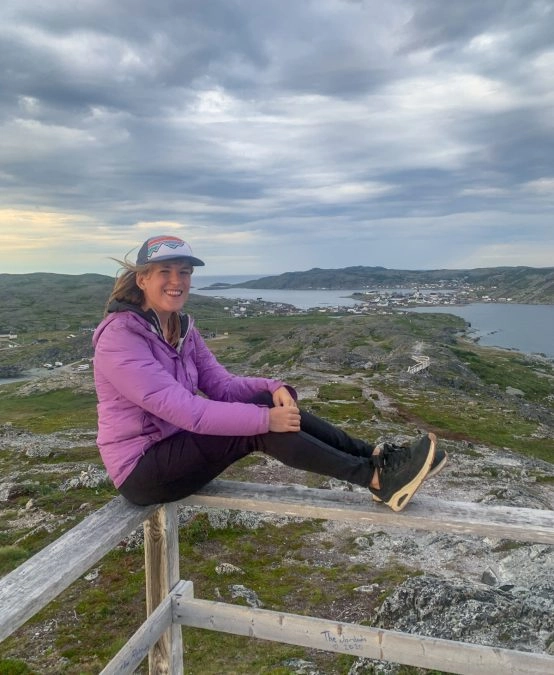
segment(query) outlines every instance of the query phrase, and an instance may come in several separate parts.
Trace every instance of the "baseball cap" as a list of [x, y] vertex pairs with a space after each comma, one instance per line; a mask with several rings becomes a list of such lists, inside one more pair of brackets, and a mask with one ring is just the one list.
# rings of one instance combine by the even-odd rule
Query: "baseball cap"
[[181, 259], [189, 263], [193, 266], [205, 266], [203, 261], [193, 256], [192, 250], [189, 244], [178, 237], [161, 235], [149, 238], [142, 245], [137, 255], [136, 265], [144, 265], [153, 262], [158, 262], [175, 259]]

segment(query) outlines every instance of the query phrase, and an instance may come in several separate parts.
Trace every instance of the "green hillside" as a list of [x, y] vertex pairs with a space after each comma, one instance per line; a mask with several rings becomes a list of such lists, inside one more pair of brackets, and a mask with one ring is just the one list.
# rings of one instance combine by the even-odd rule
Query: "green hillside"
[[[15, 377], [30, 369], [57, 362], [69, 363], [92, 357], [91, 333], [103, 317], [106, 303], [115, 281], [111, 277], [95, 274], [69, 275], [49, 273], [35, 273], [18, 275], [0, 274], [0, 293], [3, 300], [0, 306], [0, 334], [13, 334], [18, 337], [11, 341], [16, 344], [18, 349], [0, 345], [0, 377]], [[200, 321], [224, 316], [223, 301], [197, 295], [191, 295], [186, 308]]]
[[[0, 294], [3, 299], [0, 308], [0, 333], [27, 333], [35, 331], [48, 331], [64, 330], [73, 332], [95, 327], [103, 316], [106, 303], [114, 283], [114, 278], [97, 274], [72, 275], [49, 273], [16, 274], [0, 274]], [[221, 301], [197, 295], [191, 295], [187, 306], [199, 318], [219, 312], [221, 308]]]

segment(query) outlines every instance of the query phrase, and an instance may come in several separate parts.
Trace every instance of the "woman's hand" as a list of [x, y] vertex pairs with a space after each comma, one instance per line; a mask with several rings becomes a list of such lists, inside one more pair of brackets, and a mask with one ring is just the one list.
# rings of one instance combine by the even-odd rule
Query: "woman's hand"
[[300, 431], [300, 412], [296, 406], [277, 406], [269, 409], [269, 431], [276, 432], [296, 432]]
[[289, 391], [284, 385], [279, 388], [272, 394], [273, 402], [276, 407], [292, 407], [297, 408], [296, 402], [291, 395]]
[[269, 409], [269, 430], [275, 432], [295, 432], [300, 431], [300, 412], [294, 399], [291, 395], [289, 391], [285, 386], [282, 386], [272, 394], [273, 402], [275, 407]]

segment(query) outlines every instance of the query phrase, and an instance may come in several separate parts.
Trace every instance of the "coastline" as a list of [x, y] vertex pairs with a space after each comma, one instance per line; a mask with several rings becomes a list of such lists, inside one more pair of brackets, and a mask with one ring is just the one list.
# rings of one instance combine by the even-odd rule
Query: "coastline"
[[[222, 298], [229, 301], [230, 305], [247, 307], [258, 299], [268, 303], [294, 306], [299, 314], [308, 311], [351, 313], [358, 315], [370, 315], [376, 312], [397, 312], [448, 313], [461, 318], [474, 328], [479, 336], [478, 343], [484, 347], [495, 347], [511, 349], [524, 354], [536, 354], [550, 359], [554, 359], [554, 346], [549, 336], [554, 334], [554, 304], [542, 303], [514, 302], [508, 299], [501, 302], [476, 298], [469, 299], [451, 289], [382, 288], [367, 292], [359, 289], [339, 290], [322, 289], [318, 290], [254, 289], [233, 286], [214, 288], [210, 290], [200, 290], [199, 295]], [[493, 324], [499, 314], [498, 323]]]
[[491, 347], [542, 358], [550, 361], [554, 360], [554, 346], [550, 337], [554, 332], [554, 305], [519, 303], [471, 303], [452, 306], [420, 307], [406, 308], [406, 311], [417, 313], [448, 313], [463, 319], [467, 327], [466, 331], [472, 340], [483, 347]]

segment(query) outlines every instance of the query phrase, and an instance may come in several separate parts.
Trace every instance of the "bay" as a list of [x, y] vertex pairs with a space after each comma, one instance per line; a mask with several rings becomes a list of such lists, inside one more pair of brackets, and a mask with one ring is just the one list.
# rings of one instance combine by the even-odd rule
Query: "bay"
[[210, 289], [205, 287], [217, 283], [223, 283], [236, 284], [256, 278], [252, 276], [223, 276], [203, 277], [194, 273], [191, 292], [196, 294], [223, 298], [253, 300], [260, 298], [268, 302], [289, 304], [299, 309], [308, 309], [319, 307], [353, 306], [360, 302], [348, 296], [355, 292], [360, 292], [361, 289], [343, 290], [296, 290], [236, 288]]
[[462, 318], [471, 325], [471, 334], [481, 345], [512, 349], [530, 354], [543, 354], [549, 358], [554, 358], [554, 305], [533, 305], [510, 303], [470, 303], [472, 304], [443, 307], [425, 307], [409, 309], [411, 311], [423, 313], [436, 312], [453, 314]]
[[[482, 345], [511, 349], [530, 354], [543, 354], [549, 358], [554, 358], [554, 305], [531, 305], [511, 303], [473, 303], [466, 305], [456, 305], [410, 308], [408, 311], [449, 313], [462, 318], [471, 325], [471, 335]], [[359, 302], [348, 296], [363, 289], [339, 290], [293, 290], [237, 288], [201, 290], [201, 286], [208, 286], [215, 283], [240, 283], [259, 277], [242, 275], [226, 276], [204, 276], [194, 274], [192, 293], [234, 299], [251, 299], [261, 298], [266, 301], [290, 304], [299, 309], [324, 308], [339, 306], [352, 307]], [[410, 292], [414, 289], [393, 289], [397, 291]]]

